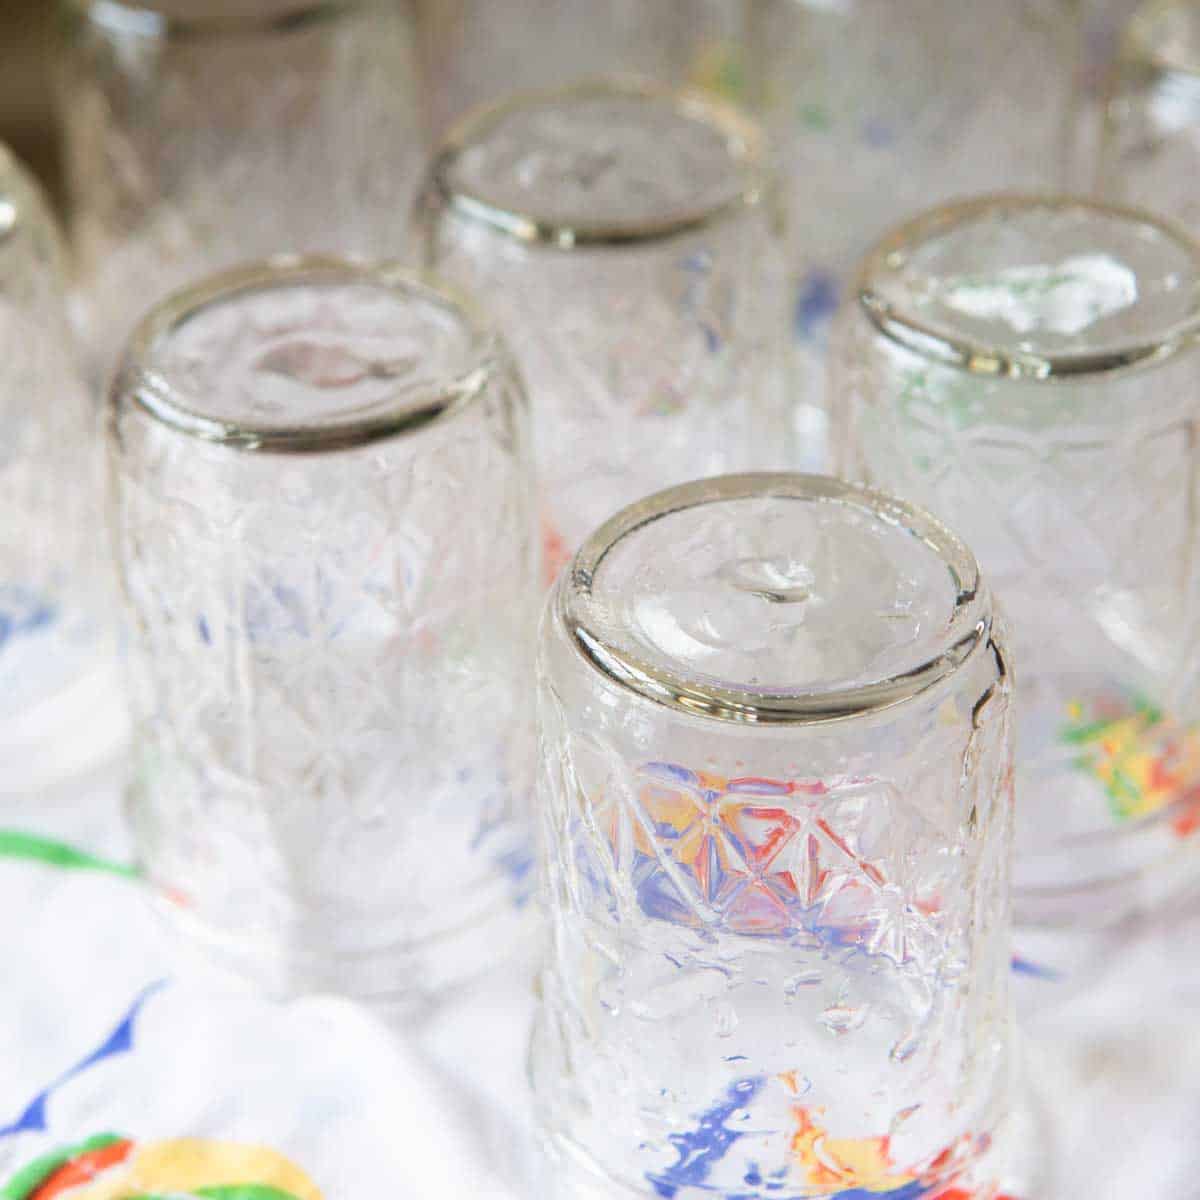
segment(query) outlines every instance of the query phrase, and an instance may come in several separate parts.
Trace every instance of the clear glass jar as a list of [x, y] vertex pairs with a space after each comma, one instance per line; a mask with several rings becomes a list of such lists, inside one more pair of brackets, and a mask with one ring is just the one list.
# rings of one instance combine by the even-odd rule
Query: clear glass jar
[[527, 822], [532, 776], [531, 646], [536, 563], [530, 520], [525, 402], [502, 346], [470, 313], [429, 285], [394, 271], [308, 260], [219, 276], [158, 306], [135, 334], [112, 393], [110, 443], [116, 478], [118, 562], [137, 627], [137, 770], [130, 806], [145, 871], [180, 923], [277, 993], [336, 989], [385, 1006], [411, 1007], [510, 950], [522, 922], [532, 856]]
[[96, 519], [103, 509], [96, 409], [83, 384], [66, 315], [61, 238], [38, 185], [5, 147], [0, 146], [0, 513], [0, 790], [25, 791], [111, 750], [126, 730], [115, 670], [111, 590], [101, 554], [104, 544]]
[[757, 1197], [962, 1196], [1008, 1104], [1008, 896], [1012, 793], [1007, 650], [970, 552], [932, 517], [889, 498], [826, 477], [760, 474], [722, 477], [667, 490], [621, 512], [587, 541], [550, 594], [540, 644], [541, 834], [551, 938], [532, 1062], [540, 1117], [566, 1196]]
[[913, 500], [955, 524], [974, 547], [1012, 624], [1020, 672], [1019, 809], [1015, 878], [1018, 919], [1033, 924], [1100, 925], [1114, 921], [1195, 872], [1200, 762], [1194, 639], [1200, 615], [1200, 454], [1200, 248], [1176, 230], [1145, 214], [1082, 201], [1001, 195], [937, 209], [892, 232], [866, 257], [839, 339], [835, 380], [839, 469]]
[[724, 0], [499, 0], [439, 0], [418, 5], [431, 121], [439, 135], [473, 109], [502, 100], [517, 87], [524, 89], [562, 88], [603, 77], [619, 76], [670, 87], [697, 86], [736, 103], [753, 104], [757, 84], [747, 34], [750, 5]]
[[507, 334], [530, 390], [535, 419], [535, 448], [548, 568], [556, 569], [593, 528], [621, 507], [658, 488], [702, 475], [787, 463], [776, 387], [784, 306], [778, 267], [783, 238], [759, 131], [732, 110], [701, 97], [626, 85], [602, 83], [517, 99], [471, 118], [453, 133], [434, 161], [421, 212], [426, 265], [492, 310]]
[[1107, 102], [1097, 184], [1097, 193], [1115, 202], [1140, 205], [1183, 224], [1195, 236], [1200, 233], [1200, 202], [1195, 184], [1200, 167], [1200, 11], [1193, 3], [1156, 0], [1141, 6], [1125, 29]]
[[828, 431], [825, 388], [831, 320], [838, 305], [847, 295], [856, 261], [888, 227], [938, 203], [989, 189], [1059, 188], [1076, 179], [1079, 93], [1077, 71], [1082, 34], [1078, 0], [798, 0], [756, 0], [752, 12], [752, 58], [763, 81], [763, 118], [783, 163], [792, 211], [793, 418], [805, 465], [825, 465]]
[[68, 0], [59, 87], [73, 247], [87, 340], [95, 371], [111, 369], [130, 330], [151, 304], [203, 274], [278, 253], [397, 254], [403, 249], [403, 216], [419, 178], [424, 149], [413, 18], [401, 0], [145, 0]]

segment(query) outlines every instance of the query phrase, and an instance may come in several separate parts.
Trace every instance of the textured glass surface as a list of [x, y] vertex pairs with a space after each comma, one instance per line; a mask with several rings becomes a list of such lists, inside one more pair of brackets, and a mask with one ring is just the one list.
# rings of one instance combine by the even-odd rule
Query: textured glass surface
[[541, 102], [533, 100], [505, 109], [490, 119], [485, 133], [468, 140], [443, 170], [441, 178], [452, 195], [468, 197], [491, 208], [524, 217], [537, 225], [575, 228], [580, 225], [639, 231], [700, 219], [737, 201], [751, 184], [737, 131], [715, 122], [708, 111], [666, 98], [651, 102], [643, 92], [581, 89], [578, 93]]
[[288, 251], [396, 255], [403, 249], [403, 217], [417, 181], [423, 149], [411, 17], [401, 0], [327, 4], [298, 1], [253, 5], [221, 1], [141, 7], [107, 0], [71, 0], [68, 39], [62, 58], [60, 87], [73, 246], [95, 370], [110, 369], [128, 332], [152, 303], [196, 277], [241, 262]]
[[1077, 0], [757, 0], [751, 5], [753, 58], [764, 81], [761, 99], [767, 124], [786, 166], [792, 207], [793, 333], [797, 341], [793, 393], [805, 461], [823, 461], [825, 369], [831, 318], [850, 286], [854, 263], [889, 226], [941, 201], [994, 189], [1054, 190], [1076, 185], [1072, 154], [1075, 145], [1076, 59], [1081, 41]]
[[[280, 990], [333, 988], [388, 1002], [429, 992], [508, 948], [531, 861], [526, 821], [532, 767], [531, 602], [536, 570], [529, 533], [524, 402], [501, 351], [452, 303], [416, 283], [328, 265], [221, 280], [163, 312], [133, 348], [114, 394], [112, 448], [118, 484], [119, 559], [139, 631], [138, 773], [131, 805], [142, 856], [150, 876], [187, 924]], [[302, 453], [287, 453], [285, 418], [317, 439]], [[361, 425], [364, 408], [375, 414], [387, 398], [396, 431]]]
[[858, 306], [847, 315], [837, 361], [838, 458], [841, 469], [919, 502], [955, 524], [977, 553], [1014, 628], [1021, 692], [1018, 916], [1109, 921], [1170, 878], [1169, 860], [1199, 824], [1200, 737], [1195, 728], [1196, 683], [1191, 651], [1200, 614], [1196, 513], [1200, 490], [1196, 447], [1200, 358], [1193, 345], [1200, 318], [1200, 250], [1147, 220], [1086, 205], [986, 201], [934, 214], [892, 236], [866, 264]]
[[786, 455], [775, 418], [774, 376], [783, 312], [777, 269], [781, 248], [755, 130], [728, 111], [697, 99], [600, 86], [520, 102], [459, 129], [444, 149], [429, 184], [425, 214], [426, 261], [440, 276], [478, 297], [502, 321], [530, 389], [548, 563], [552, 568], [617, 509], [663, 486], [724, 471], [779, 464]]
[[[100, 480], [94, 409], [81, 381], [65, 316], [60, 237], [38, 187], [5, 148], [0, 145], [0, 749], [0, 786], [28, 784], [56, 759], [69, 760], [91, 732], [82, 726], [70, 745], [53, 754], [42, 737], [64, 732], [59, 721], [67, 711], [86, 722], [87, 705], [120, 706], [112, 695], [87, 691], [108, 654], [107, 601], [97, 558]], [[83, 713], [72, 710], [72, 695], [86, 705]]]
[[1193, 3], [1155, 1], [1142, 6], [1125, 31], [1107, 108], [1097, 186], [1101, 194], [1110, 199], [1135, 204], [1182, 223], [1194, 236], [1200, 233], [1200, 200], [1195, 183], [1200, 170], [1200, 11]]
[[623, 75], [670, 86], [690, 84], [737, 101], [746, 101], [753, 87], [751, 50], [745, 34], [750, 7], [737, 0], [535, 0], [439, 0], [418, 5], [431, 118], [439, 133], [472, 109], [501, 99], [516, 89], [556, 89], [603, 76]]
[[[942, 1196], [959, 1183], [988, 1143], [1006, 1099], [1008, 874], [1011, 798], [1008, 671], [987, 596], [961, 543], [910, 510], [828, 479], [749, 475], [682, 487], [636, 506], [589, 542], [553, 591], [541, 634], [540, 683], [542, 837], [552, 934], [532, 1063], [542, 1122], [562, 1170], [588, 1195], [616, 1182], [637, 1195], [676, 1197]], [[700, 714], [690, 699], [655, 698], [648, 676], [689, 678], [699, 693], [740, 688], [746, 709]], [[854, 716], [771, 718], [781, 694], [826, 698], [834, 687]], [[933, 661], [932, 682], [912, 682]], [[759, 666], [774, 659], [765, 689]], [[657, 606], [647, 634], [646, 600]]]

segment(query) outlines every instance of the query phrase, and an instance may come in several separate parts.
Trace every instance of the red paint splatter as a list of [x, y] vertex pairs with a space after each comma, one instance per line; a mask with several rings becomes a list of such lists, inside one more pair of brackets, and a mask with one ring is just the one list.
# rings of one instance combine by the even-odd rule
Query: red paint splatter
[[56, 1169], [31, 1195], [27, 1200], [52, 1200], [74, 1188], [93, 1181], [106, 1170], [127, 1160], [133, 1149], [133, 1143], [128, 1140], [122, 1140], [82, 1154]]

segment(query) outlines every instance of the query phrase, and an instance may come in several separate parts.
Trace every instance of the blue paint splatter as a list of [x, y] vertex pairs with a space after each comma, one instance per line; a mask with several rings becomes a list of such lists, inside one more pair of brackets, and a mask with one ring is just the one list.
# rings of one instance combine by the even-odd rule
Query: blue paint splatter
[[9, 640], [48, 627], [58, 618], [57, 608], [39, 595], [21, 586], [0, 586], [0, 648]]
[[671, 1135], [669, 1139], [679, 1156], [677, 1161], [661, 1173], [654, 1174], [647, 1172], [646, 1177], [662, 1200], [671, 1200], [682, 1187], [702, 1185], [707, 1179], [713, 1167], [723, 1158], [735, 1141], [744, 1135], [740, 1132], [728, 1129], [725, 1124], [737, 1111], [746, 1109], [765, 1084], [764, 1077], [752, 1077], [736, 1081], [726, 1091], [722, 1099], [699, 1115], [696, 1128], [686, 1133]]
[[1019, 956], [1014, 955], [1011, 960], [1011, 968], [1014, 973], [1041, 980], [1050, 981], [1055, 981], [1062, 978], [1062, 973], [1053, 968], [1030, 961]]
[[[523, 840], [514, 845], [502, 845], [494, 850], [487, 845], [494, 834], [503, 838], [509, 827], [509, 820], [504, 814], [504, 800], [508, 782], [502, 772], [496, 781], [497, 791], [488, 796], [482, 806], [483, 814], [469, 844], [471, 852], [488, 852], [494, 863], [513, 885], [511, 900], [516, 909], [523, 908], [531, 898], [535, 855], [532, 840]], [[460, 784], [468, 783], [475, 773], [468, 769], [458, 771], [457, 779]]]
[[867, 145], [874, 149], [884, 149], [894, 145], [897, 141], [895, 128], [880, 117], [873, 117], [866, 120], [862, 127], [862, 135]]
[[915, 1180], [898, 1188], [884, 1192], [860, 1188], [841, 1191], [833, 1195], [832, 1200], [921, 1200], [929, 1194], [930, 1186], [919, 1180]]
[[496, 860], [498, 865], [514, 886], [512, 901], [515, 908], [523, 909], [532, 897], [533, 871], [535, 859], [531, 844], [522, 844], [499, 855]]
[[814, 341], [837, 309], [839, 297], [839, 287], [837, 279], [830, 271], [820, 268], [814, 268], [801, 280], [796, 302], [794, 317], [795, 332], [801, 341]]
[[674, 764], [663, 762], [651, 762], [646, 764], [643, 770], [645, 774], [656, 775], [668, 779], [693, 785], [698, 785], [698, 777], [695, 772], [688, 768]]
[[66, 1084], [102, 1061], [131, 1052], [134, 1047], [136, 1021], [147, 1001], [168, 984], [165, 979], [150, 984], [140, 992], [127, 1012], [101, 1045], [59, 1076], [37, 1095], [13, 1123], [0, 1128], [0, 1140], [29, 1132], [45, 1132], [48, 1127], [46, 1112], [47, 1106], [54, 1093]]
[[658, 859], [638, 851], [632, 871], [632, 879], [639, 906], [644, 914], [651, 918], [682, 926], [693, 928], [700, 924], [700, 918], [693, 905], [682, 895], [676, 882], [666, 873]]
[[746, 795], [768, 797], [788, 797], [794, 793], [794, 789], [786, 783], [764, 779], [740, 779], [730, 781], [728, 788], [730, 794]]

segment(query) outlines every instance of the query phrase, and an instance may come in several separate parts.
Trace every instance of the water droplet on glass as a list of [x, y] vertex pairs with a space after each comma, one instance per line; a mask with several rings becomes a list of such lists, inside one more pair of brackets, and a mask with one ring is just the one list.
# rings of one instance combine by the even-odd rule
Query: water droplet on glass
[[282, 376], [312, 387], [322, 389], [348, 387], [368, 379], [388, 379], [411, 372], [416, 367], [416, 359], [406, 357], [385, 361], [357, 353], [342, 345], [328, 344], [306, 338], [299, 338], [271, 346], [259, 357], [253, 367], [258, 371]]
[[890, 1052], [890, 1058], [897, 1062], [907, 1062], [919, 1050], [921, 1043], [920, 1033], [912, 1032], [897, 1040], [893, 1045]]
[[838, 1035], [844, 1035], [858, 1029], [864, 1024], [869, 1014], [868, 1006], [835, 1005], [826, 1009], [820, 1018], [823, 1025], [831, 1032]]
[[788, 557], [744, 558], [725, 563], [717, 571], [718, 578], [740, 590], [772, 602], [782, 604], [800, 603], [811, 598], [815, 581], [814, 573], [804, 562]]
[[820, 985], [822, 981], [822, 973], [816, 970], [808, 970], [797, 973], [786, 980], [784, 986], [785, 995], [794, 996], [801, 989]]
[[715, 1005], [714, 1020], [716, 1035], [723, 1038], [731, 1036], [738, 1026], [739, 1020], [734, 1006], [726, 1001]]
[[915, 1104], [906, 1107], [897, 1112], [890, 1124], [889, 1129], [889, 1134], [895, 1136], [902, 1126], [914, 1116], [921, 1108], [921, 1104]]

